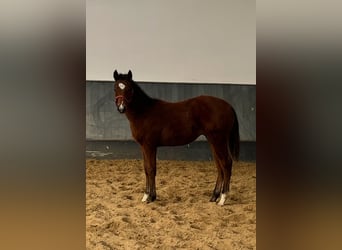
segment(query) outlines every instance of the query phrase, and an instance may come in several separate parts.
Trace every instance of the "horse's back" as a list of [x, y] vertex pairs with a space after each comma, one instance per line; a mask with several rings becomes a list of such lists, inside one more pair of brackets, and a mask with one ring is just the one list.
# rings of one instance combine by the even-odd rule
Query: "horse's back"
[[220, 98], [212, 96], [204, 95], [200, 95], [202, 96], [199, 96], [188, 100], [192, 100], [199, 103], [199, 104], [204, 105], [215, 108], [219, 107], [222, 108], [226, 108], [230, 109], [231, 107], [231, 105], [226, 101]]

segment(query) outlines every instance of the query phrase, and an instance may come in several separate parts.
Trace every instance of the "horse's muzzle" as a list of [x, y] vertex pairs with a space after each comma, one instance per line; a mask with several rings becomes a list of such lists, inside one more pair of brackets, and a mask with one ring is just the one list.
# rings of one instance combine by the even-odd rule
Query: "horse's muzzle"
[[124, 101], [124, 97], [120, 95], [120, 96], [115, 97], [115, 101], [117, 106], [117, 109], [120, 113], [124, 113], [125, 111]]
[[120, 113], [124, 113], [126, 109], [125, 110], [125, 106], [121, 103], [118, 107], [117, 109]]

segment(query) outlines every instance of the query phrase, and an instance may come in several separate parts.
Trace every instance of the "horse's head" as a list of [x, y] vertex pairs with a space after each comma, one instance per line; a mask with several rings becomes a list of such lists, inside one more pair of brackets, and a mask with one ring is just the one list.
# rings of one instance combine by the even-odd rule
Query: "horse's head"
[[132, 73], [130, 69], [128, 73], [129, 74], [119, 74], [116, 69], [113, 74], [113, 75], [115, 82], [114, 88], [115, 94], [115, 101], [117, 108], [120, 113], [124, 113], [126, 109], [128, 104], [132, 101], [133, 95]]

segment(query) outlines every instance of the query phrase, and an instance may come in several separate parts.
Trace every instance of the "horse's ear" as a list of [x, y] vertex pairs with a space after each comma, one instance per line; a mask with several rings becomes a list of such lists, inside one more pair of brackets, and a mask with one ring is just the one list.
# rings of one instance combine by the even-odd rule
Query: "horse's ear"
[[117, 80], [118, 78], [118, 73], [116, 69], [113, 74], [114, 79]]
[[132, 79], [132, 73], [130, 69], [128, 73], [128, 77], [131, 81]]

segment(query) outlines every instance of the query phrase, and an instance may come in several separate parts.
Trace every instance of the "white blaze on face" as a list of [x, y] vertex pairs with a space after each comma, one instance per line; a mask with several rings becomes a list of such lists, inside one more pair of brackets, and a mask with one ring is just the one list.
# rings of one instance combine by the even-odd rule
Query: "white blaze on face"
[[126, 86], [122, 83], [119, 83], [118, 85], [121, 90], [124, 90]]

